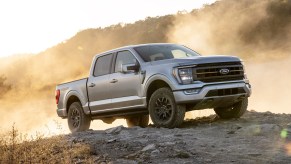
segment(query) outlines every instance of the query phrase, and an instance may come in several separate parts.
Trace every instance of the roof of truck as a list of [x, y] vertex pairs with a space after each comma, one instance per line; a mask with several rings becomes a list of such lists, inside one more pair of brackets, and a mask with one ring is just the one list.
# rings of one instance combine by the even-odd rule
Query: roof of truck
[[176, 43], [149, 43], [145, 44], [142, 44], [130, 45], [117, 48], [102, 52], [96, 55], [99, 55], [109, 53], [115, 51], [126, 49], [138, 47], [152, 45], [172, 45]]

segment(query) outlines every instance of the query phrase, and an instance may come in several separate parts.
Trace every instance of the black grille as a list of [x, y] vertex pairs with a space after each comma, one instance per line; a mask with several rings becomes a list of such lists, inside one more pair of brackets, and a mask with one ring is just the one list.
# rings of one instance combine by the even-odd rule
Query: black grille
[[[225, 81], [242, 80], [244, 79], [244, 74], [243, 65], [239, 62], [226, 62], [224, 63], [217, 63], [201, 64], [197, 65], [194, 69], [193, 67], [193, 79], [196, 80], [208, 83], [211, 82], [221, 82]], [[226, 73], [221, 73], [221, 70], [225, 70], [229, 72]]]
[[209, 91], [206, 95], [206, 97], [222, 96], [234, 95], [238, 94], [242, 94], [246, 93], [244, 89], [242, 88], [230, 88], [228, 89], [223, 89], [213, 90]]

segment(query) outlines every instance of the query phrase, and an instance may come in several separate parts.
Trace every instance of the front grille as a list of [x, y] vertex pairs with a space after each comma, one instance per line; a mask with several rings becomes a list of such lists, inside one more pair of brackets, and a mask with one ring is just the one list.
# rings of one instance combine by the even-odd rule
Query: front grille
[[246, 93], [244, 89], [242, 88], [230, 88], [228, 89], [223, 89], [213, 90], [209, 91], [206, 95], [206, 97], [222, 96], [234, 95], [238, 94], [242, 94]]
[[[193, 79], [207, 83], [212, 82], [221, 82], [225, 81], [242, 80], [244, 79], [244, 74], [243, 65], [239, 62], [226, 62], [222, 63], [216, 63], [200, 64], [193, 68]], [[227, 71], [227, 74], [225, 71], [224, 73], [222, 72], [223, 70]]]

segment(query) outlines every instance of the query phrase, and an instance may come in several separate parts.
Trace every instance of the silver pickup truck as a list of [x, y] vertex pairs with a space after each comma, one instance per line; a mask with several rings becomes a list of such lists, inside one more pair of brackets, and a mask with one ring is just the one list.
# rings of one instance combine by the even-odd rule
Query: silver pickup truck
[[107, 123], [111, 123], [118, 118], [125, 118], [127, 122], [128, 126], [139, 126], [144, 127], [148, 125], [149, 121], [149, 115], [155, 126], [160, 127], [172, 128], [177, 127], [183, 122], [186, 111], [214, 108], [217, 115], [223, 119], [238, 118], [242, 116], [247, 108], [248, 102], [248, 98], [251, 94], [251, 86], [245, 74], [243, 63], [239, 58], [230, 56], [202, 56], [196, 52], [182, 45], [172, 44], [160, 43], [158, 44], [148, 44], [128, 46], [112, 50], [96, 55], [93, 60], [89, 77], [71, 82], [61, 84], [56, 87], [56, 94], [57, 112], [58, 116], [68, 119], [68, 125], [71, 132], [77, 132], [89, 129], [91, 120], [100, 119]]

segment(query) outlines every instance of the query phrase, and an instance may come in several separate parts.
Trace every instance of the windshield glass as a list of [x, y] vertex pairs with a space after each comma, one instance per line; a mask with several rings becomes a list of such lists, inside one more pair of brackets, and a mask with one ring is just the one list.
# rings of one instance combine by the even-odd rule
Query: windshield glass
[[164, 45], [148, 45], [137, 47], [134, 48], [141, 57], [145, 62], [150, 62], [160, 60], [170, 59], [177, 58], [184, 58], [194, 56], [200, 56], [198, 53], [190, 49], [180, 45], [166, 44]]

